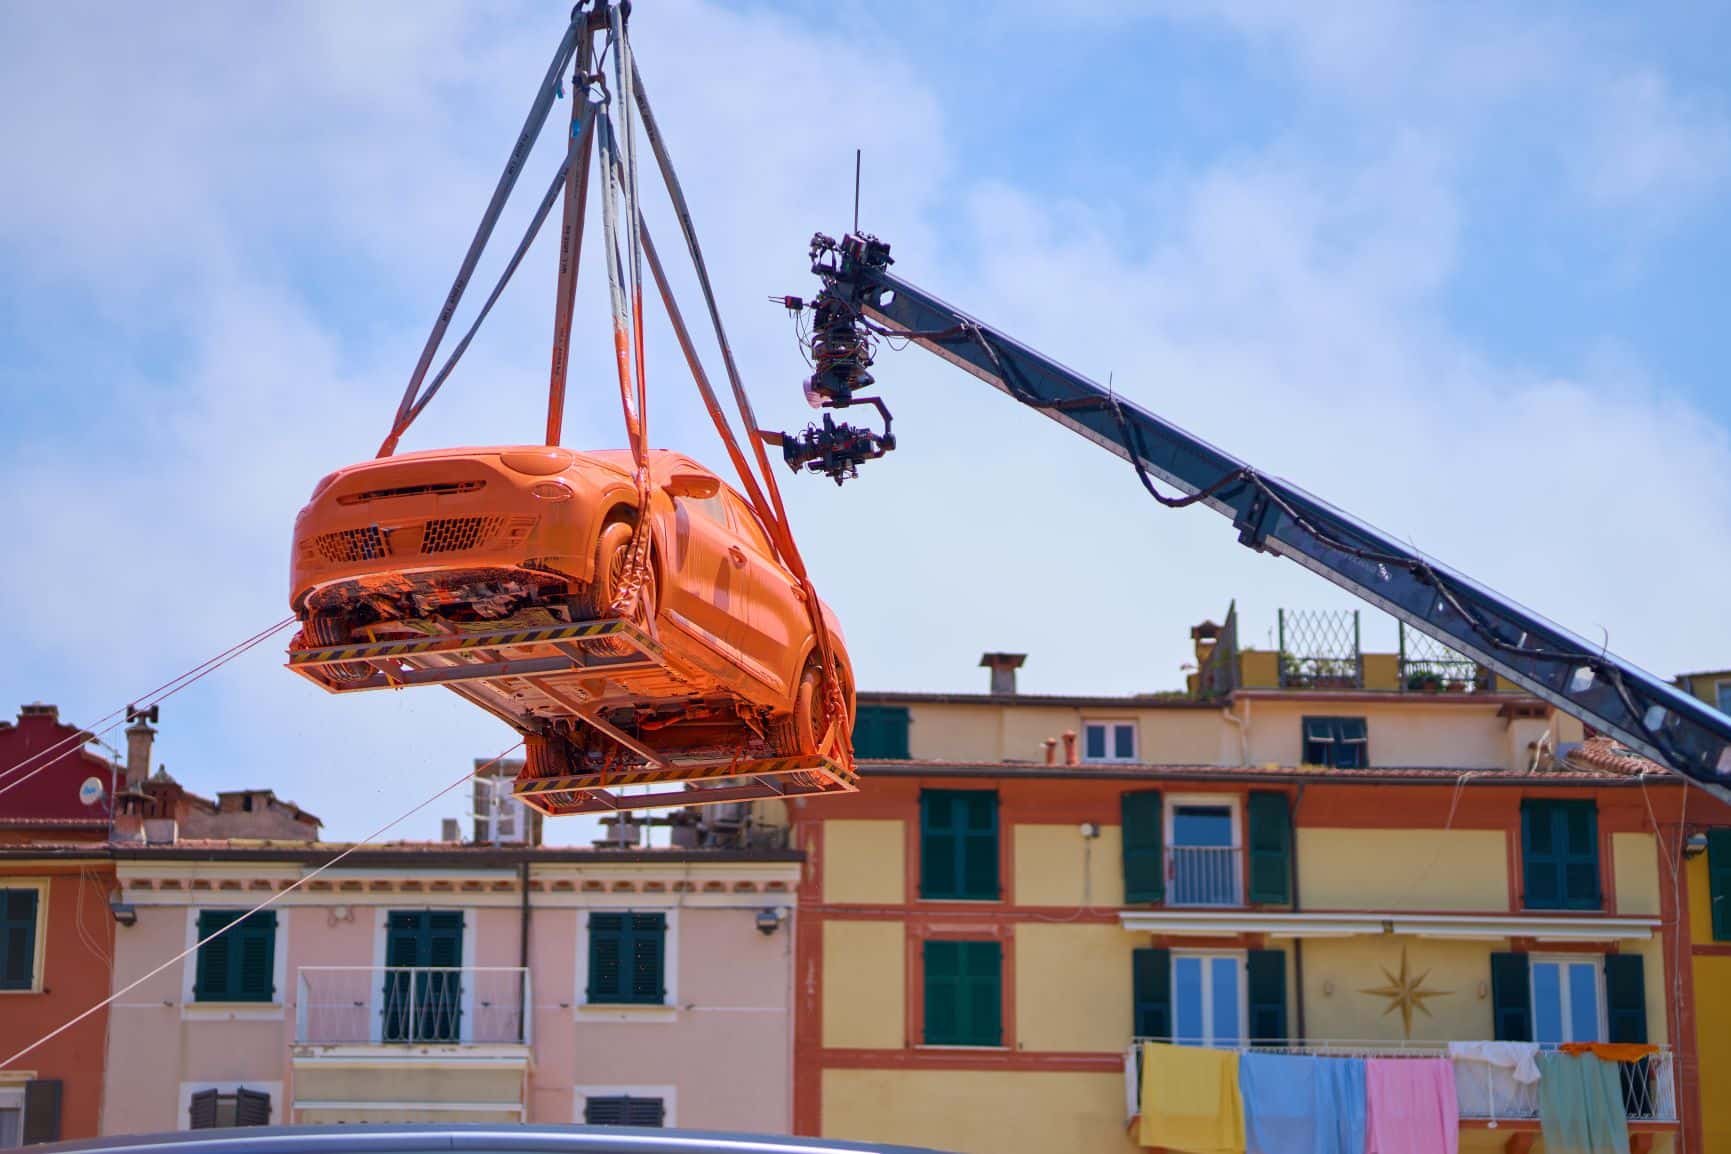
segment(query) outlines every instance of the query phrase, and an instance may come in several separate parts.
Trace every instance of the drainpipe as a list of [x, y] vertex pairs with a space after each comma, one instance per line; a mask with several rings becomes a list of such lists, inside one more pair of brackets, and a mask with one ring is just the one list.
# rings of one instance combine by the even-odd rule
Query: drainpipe
[[520, 943], [519, 962], [521, 969], [519, 997], [520, 1003], [520, 1039], [526, 1043], [530, 1037], [529, 1015], [532, 1009], [529, 998], [530, 986], [528, 972], [529, 960], [530, 910], [529, 883], [530, 865], [527, 848], [521, 858], [519, 872], [520, 896]]
[[[1302, 953], [1303, 936], [1293, 938], [1293, 954], [1297, 1042], [1302, 1043], [1307, 1040]], [[1297, 787], [1292, 816], [1293, 829], [1291, 871], [1291, 879], [1293, 890], [1293, 913], [1301, 912], [1299, 882], [1299, 858], [1297, 836], [1298, 818], [1306, 783], [1300, 782]]]
[[[1247, 744], [1248, 736], [1248, 721], [1238, 715], [1234, 707], [1228, 706], [1222, 709], [1223, 718], [1234, 725], [1237, 729], [1239, 752], [1239, 763], [1240, 767], [1249, 765]], [[1249, 709], [1248, 700], [1245, 704], [1247, 714]]]

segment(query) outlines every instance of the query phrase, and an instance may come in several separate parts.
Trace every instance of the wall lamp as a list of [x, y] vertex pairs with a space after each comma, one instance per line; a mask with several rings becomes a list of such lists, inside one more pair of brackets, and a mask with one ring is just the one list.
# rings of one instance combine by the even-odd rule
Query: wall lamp
[[755, 925], [758, 931], [766, 937], [774, 934], [788, 915], [786, 908], [768, 907], [758, 911], [755, 918]]
[[110, 901], [110, 909], [116, 923], [122, 926], [132, 926], [136, 924], [137, 918], [137, 910], [132, 904], [116, 901]]
[[1683, 856], [1688, 859], [1696, 858], [1707, 851], [1709, 840], [1706, 832], [1696, 832], [1685, 839], [1683, 846]]

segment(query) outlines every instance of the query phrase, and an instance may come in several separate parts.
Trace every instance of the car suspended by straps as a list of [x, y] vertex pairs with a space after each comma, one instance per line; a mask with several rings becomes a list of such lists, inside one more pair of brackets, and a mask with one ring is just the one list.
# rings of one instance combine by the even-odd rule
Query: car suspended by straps
[[[324, 477], [295, 522], [290, 603], [302, 625], [289, 654], [289, 667], [335, 693], [442, 683], [523, 732], [527, 750], [517, 796], [547, 813], [576, 813], [852, 790], [847, 740], [853, 707], [852, 674], [834, 615], [821, 604], [839, 694], [826, 692], [821, 651], [802, 582], [784, 566], [751, 505], [709, 470], [678, 453], [654, 449], [646, 455], [649, 495], [645, 522], [632, 453], [528, 446], [437, 450], [379, 458]], [[635, 589], [629, 588], [639, 525], [647, 552]], [[674, 786], [645, 794], [619, 794], [617, 786]]]

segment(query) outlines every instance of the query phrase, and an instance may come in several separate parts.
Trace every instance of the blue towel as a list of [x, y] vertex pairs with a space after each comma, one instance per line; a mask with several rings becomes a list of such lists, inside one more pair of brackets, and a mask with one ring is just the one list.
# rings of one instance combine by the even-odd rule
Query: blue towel
[[1247, 1154], [1363, 1154], [1366, 1147], [1366, 1094], [1365, 1063], [1358, 1059], [1297, 1056], [1245, 1052], [1240, 1059], [1239, 1078], [1244, 1110]]
[[1576, 1056], [1546, 1051], [1538, 1057], [1541, 1073], [1539, 1088], [1541, 1134], [1547, 1154], [1629, 1154], [1629, 1138], [1618, 1065], [1587, 1054]]

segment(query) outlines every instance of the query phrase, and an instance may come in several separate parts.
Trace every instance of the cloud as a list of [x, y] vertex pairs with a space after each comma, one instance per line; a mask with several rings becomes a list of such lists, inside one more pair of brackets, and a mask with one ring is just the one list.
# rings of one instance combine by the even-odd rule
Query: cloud
[[1620, 75], [1600, 95], [1595, 108], [1592, 149], [1583, 157], [1581, 180], [1593, 200], [1609, 207], [1670, 208], [1674, 211], [1692, 207], [1722, 183], [1731, 165], [1731, 123], [1722, 111], [1677, 96], [1662, 75], [1649, 68]]

